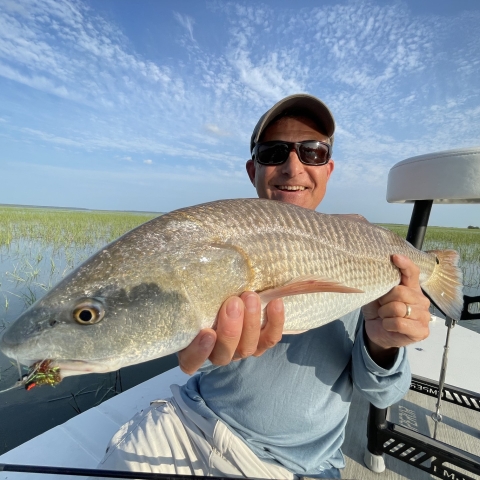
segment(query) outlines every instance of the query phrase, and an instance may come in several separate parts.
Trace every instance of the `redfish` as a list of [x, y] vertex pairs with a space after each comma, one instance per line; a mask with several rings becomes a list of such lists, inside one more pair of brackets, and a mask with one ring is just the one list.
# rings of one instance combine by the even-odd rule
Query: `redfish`
[[406, 255], [419, 267], [421, 287], [445, 313], [459, 319], [463, 303], [461, 271], [457, 268], [458, 256], [454, 251], [419, 251], [391, 231], [351, 216], [328, 215], [281, 202], [258, 199], [240, 199], [214, 202], [173, 211], [148, 222], [127, 233], [95, 254], [38, 301], [7, 329], [0, 343], [1, 350], [8, 356], [28, 366], [41, 364], [52, 384], [65, 376], [94, 372], [107, 372], [170, 354], [186, 347], [202, 328], [213, 326], [221, 304], [229, 297], [247, 291], [258, 291], [264, 304], [277, 297], [285, 298], [285, 332], [299, 333], [328, 323], [383, 295], [400, 282], [400, 272], [391, 260], [393, 254]]

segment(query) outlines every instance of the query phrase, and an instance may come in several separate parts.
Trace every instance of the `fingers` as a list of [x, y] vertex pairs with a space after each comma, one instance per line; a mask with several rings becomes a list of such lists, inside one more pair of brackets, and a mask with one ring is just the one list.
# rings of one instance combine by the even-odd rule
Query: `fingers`
[[262, 329], [261, 321], [262, 315], [260, 297], [255, 292], [245, 292], [239, 297], [231, 297], [224, 302], [218, 314], [215, 330], [209, 329], [203, 329], [190, 345], [178, 354], [180, 369], [189, 374], [193, 374], [208, 358], [214, 365], [227, 365], [230, 361], [240, 360], [253, 355], [259, 356], [277, 344], [282, 337], [284, 322], [284, 308], [282, 299], [272, 300], [266, 307], [266, 322]]
[[[430, 317], [429, 306], [430, 302], [421, 293], [415, 292], [412, 295], [412, 290], [401, 286], [400, 290], [393, 295], [398, 299], [390, 301], [378, 307], [376, 315], [365, 316], [365, 324], [367, 335], [372, 342], [385, 348], [398, 347], [405, 346], [425, 339], [429, 334], [429, 327]], [[405, 316], [407, 312], [407, 305], [411, 306], [408, 317]]]
[[401, 280], [401, 284], [407, 287], [416, 289], [420, 291], [419, 277], [420, 271], [418, 266], [414, 263], [407, 257], [399, 254], [392, 255], [392, 261], [399, 269], [402, 275]]
[[266, 323], [261, 331], [257, 349], [254, 355], [259, 356], [263, 354], [267, 350], [273, 347], [281, 340], [285, 321], [284, 308], [283, 300], [281, 299], [271, 300], [267, 306], [266, 319]]
[[374, 345], [380, 346], [385, 349], [404, 346], [423, 340], [429, 335], [430, 312], [429, 311], [430, 303], [421, 290], [419, 282], [419, 268], [407, 257], [400, 255], [392, 255], [392, 261], [401, 270], [401, 283], [379, 299], [363, 307], [367, 336]]
[[218, 314], [216, 327], [217, 339], [215, 345], [209, 358], [214, 365], [227, 365], [232, 359], [240, 340], [243, 328], [244, 312], [244, 302], [238, 297], [231, 297], [223, 303]]
[[418, 319], [429, 321], [430, 317], [430, 300], [420, 291], [413, 290], [402, 286], [397, 286], [390, 292], [386, 296], [379, 299], [379, 304], [378, 315], [382, 318], [388, 318], [395, 317], [399, 318]]
[[[262, 329], [261, 320], [261, 299], [255, 292], [244, 292], [240, 298], [234, 297], [227, 300], [219, 312], [216, 331], [217, 339], [215, 346], [209, 358], [215, 365], [226, 365], [232, 360], [236, 361], [253, 355], [259, 356], [279, 342], [282, 336], [284, 321], [284, 313], [283, 300], [279, 299], [271, 301], [266, 308], [266, 322]], [[232, 316], [228, 306], [232, 302], [237, 302], [241, 312], [241, 319]]]
[[284, 315], [284, 307], [282, 298], [270, 301], [266, 308], [266, 315], [265, 324], [262, 328], [261, 321], [261, 301], [259, 296], [254, 292], [246, 292], [241, 295], [240, 300], [244, 303], [242, 330], [240, 334], [235, 337], [225, 338], [222, 330], [222, 324], [225, 320], [221, 310], [219, 314], [217, 326], [217, 342], [209, 358], [215, 365], [226, 365], [232, 360], [237, 361], [252, 356], [259, 356], [269, 349], [275, 346], [281, 339], [285, 320]]
[[408, 294], [403, 297], [394, 298], [380, 306], [379, 306], [377, 315], [382, 318], [395, 318], [416, 319], [420, 318], [424, 315], [428, 316], [428, 320], [430, 317], [429, 308], [430, 304], [429, 300], [421, 294], [417, 295], [407, 295], [411, 292], [405, 292]]
[[[428, 326], [426, 332], [423, 328], [422, 331], [412, 332], [410, 328], [403, 329], [406, 325], [400, 326], [399, 324], [389, 325], [389, 322], [382, 319], [376, 319], [365, 323], [365, 329], [369, 342], [369, 352], [372, 353], [372, 350], [378, 353], [383, 349], [387, 349], [403, 347], [422, 340], [428, 336]], [[405, 333], [402, 333], [395, 331], [398, 329]], [[385, 325], [387, 325], [388, 330], [385, 329]], [[372, 359], [376, 360], [373, 355]], [[381, 347], [379, 349], [375, 347]]]
[[191, 374], [195, 373], [203, 364], [209, 358], [215, 365], [225, 365], [230, 362], [241, 337], [243, 323], [244, 307], [242, 300], [238, 297], [231, 297], [225, 301], [221, 307], [217, 317], [216, 330], [210, 329], [205, 329], [201, 331], [188, 347], [178, 353], [179, 365], [182, 370], [186, 373]]
[[407, 337], [401, 346], [420, 341], [426, 338], [429, 333], [429, 317], [427, 321], [425, 321], [421, 318], [413, 320], [396, 317], [383, 319], [382, 326], [388, 332], [402, 335]]
[[396, 347], [404, 347], [423, 340], [429, 336], [429, 327], [428, 322], [416, 321], [411, 321], [404, 319], [392, 318], [373, 320], [365, 323], [365, 329], [370, 341], [379, 346], [385, 349]]
[[182, 371], [190, 375], [196, 372], [209, 357], [215, 344], [216, 338], [216, 332], [211, 329], [203, 329], [197, 336], [188, 347], [178, 352], [179, 365]]
[[239, 360], [251, 356], [256, 352], [259, 341], [261, 329], [261, 302], [259, 297], [256, 293], [250, 292], [245, 292], [240, 297], [244, 304], [244, 313], [243, 326], [240, 339], [233, 356], [233, 360]]

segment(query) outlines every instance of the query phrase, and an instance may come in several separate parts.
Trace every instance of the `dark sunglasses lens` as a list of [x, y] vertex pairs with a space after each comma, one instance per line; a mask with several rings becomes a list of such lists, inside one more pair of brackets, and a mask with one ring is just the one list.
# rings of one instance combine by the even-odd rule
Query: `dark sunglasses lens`
[[301, 145], [299, 149], [300, 153], [300, 158], [303, 163], [309, 165], [322, 165], [328, 163], [329, 159], [329, 150], [327, 146], [321, 143], [317, 142], [306, 142]]
[[259, 145], [257, 151], [258, 157], [257, 159], [259, 163], [266, 165], [278, 165], [283, 163], [287, 160], [289, 153], [289, 148], [287, 144], [278, 143], [280, 144], [266, 145]]

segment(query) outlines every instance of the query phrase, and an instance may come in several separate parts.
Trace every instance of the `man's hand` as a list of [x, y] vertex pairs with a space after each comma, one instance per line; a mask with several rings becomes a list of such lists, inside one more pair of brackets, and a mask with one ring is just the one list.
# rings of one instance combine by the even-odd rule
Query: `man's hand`
[[279, 299], [271, 301], [267, 306], [267, 322], [261, 329], [261, 304], [259, 296], [253, 292], [245, 292], [239, 297], [231, 297], [224, 302], [219, 311], [215, 329], [203, 329], [188, 347], [178, 353], [180, 367], [185, 373], [192, 374], [208, 359], [215, 365], [226, 365], [231, 362], [252, 356], [260, 356], [268, 349], [276, 345], [281, 340], [284, 322], [284, 314], [283, 301]]
[[[392, 261], [399, 268], [402, 275], [400, 284], [383, 296], [362, 308], [365, 320], [365, 331], [368, 338], [368, 349], [373, 360], [380, 366], [390, 366], [398, 348], [423, 340], [428, 336], [430, 316], [429, 310], [430, 302], [422, 293], [419, 282], [419, 269], [409, 258], [402, 255], [392, 255]], [[410, 313], [406, 319], [407, 305], [410, 306]]]

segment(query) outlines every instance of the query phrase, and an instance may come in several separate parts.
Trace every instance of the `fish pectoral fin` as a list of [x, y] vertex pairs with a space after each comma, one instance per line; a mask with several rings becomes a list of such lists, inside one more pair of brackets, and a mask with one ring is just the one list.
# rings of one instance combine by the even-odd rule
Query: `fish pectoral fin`
[[348, 286], [334, 280], [322, 278], [314, 275], [299, 277], [282, 286], [260, 292], [259, 295], [263, 305], [274, 299], [295, 295], [304, 294], [324, 292], [349, 293], [364, 293], [363, 290]]

